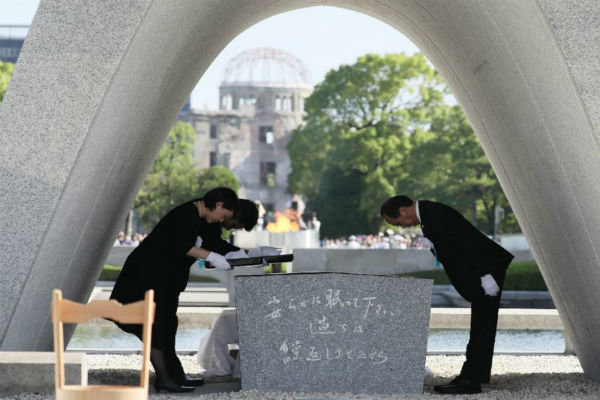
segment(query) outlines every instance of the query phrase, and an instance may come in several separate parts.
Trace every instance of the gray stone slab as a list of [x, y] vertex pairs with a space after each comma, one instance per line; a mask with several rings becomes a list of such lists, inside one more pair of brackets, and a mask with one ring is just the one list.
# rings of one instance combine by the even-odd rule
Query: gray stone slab
[[[0, 352], [0, 393], [18, 393], [22, 392], [45, 393], [54, 393], [55, 389], [55, 367], [56, 355], [52, 352]], [[65, 383], [71, 385], [87, 385], [88, 369], [86, 361], [85, 353], [64, 353], [65, 375]]]
[[342, 249], [312, 248], [310, 249], [294, 249], [294, 261], [292, 265], [293, 272], [331, 272], [354, 273], [366, 273], [374, 275], [389, 275], [434, 269], [434, 258], [431, 252], [426, 250], [406, 249], [391, 249], [384, 251], [377, 249]]
[[430, 312], [432, 281], [398, 277], [332, 273], [306, 273], [259, 276], [236, 276], [236, 296], [242, 383], [242, 390], [356, 393], [422, 393]]

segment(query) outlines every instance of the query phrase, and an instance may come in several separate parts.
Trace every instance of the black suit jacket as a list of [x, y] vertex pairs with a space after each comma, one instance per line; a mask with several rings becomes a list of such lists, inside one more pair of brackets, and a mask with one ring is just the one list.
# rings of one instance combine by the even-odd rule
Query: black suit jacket
[[165, 299], [169, 302], [178, 298], [180, 292], [184, 291], [187, 285], [191, 266], [195, 263], [195, 258], [187, 256], [187, 252], [194, 246], [198, 235], [203, 239], [202, 247], [210, 251], [214, 251], [223, 255], [230, 251], [236, 251], [240, 249], [231, 245], [221, 238], [221, 225], [217, 223], [208, 224], [205, 219], [200, 217], [197, 209], [193, 202], [200, 199], [196, 199], [176, 207], [164, 216], [145, 239], [133, 251], [127, 258], [120, 274], [114, 286], [111, 297], [125, 304], [143, 299], [146, 290], [151, 289], [155, 290], [155, 301], [158, 303]]
[[494, 241], [490, 239], [476, 228], [455, 209], [444, 204], [430, 201], [423, 200], [418, 202], [421, 225], [424, 236], [433, 243], [438, 259], [443, 265], [452, 284], [465, 299], [471, 301], [484, 295], [481, 285], [481, 277], [487, 274], [492, 274], [497, 282], [503, 282], [504, 273], [514, 256]]

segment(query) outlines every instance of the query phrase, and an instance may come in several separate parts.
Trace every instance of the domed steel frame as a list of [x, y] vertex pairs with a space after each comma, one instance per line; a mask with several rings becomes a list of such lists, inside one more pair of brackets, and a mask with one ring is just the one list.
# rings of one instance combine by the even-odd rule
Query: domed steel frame
[[[310, 78], [308, 70], [300, 59], [284, 50], [272, 48], [255, 48], [243, 52], [231, 59], [225, 68], [222, 79], [223, 83], [236, 83], [240, 82], [251, 83], [264, 83], [268, 84], [277, 83], [306, 83], [310, 84]], [[261, 77], [256, 79], [256, 74]]]

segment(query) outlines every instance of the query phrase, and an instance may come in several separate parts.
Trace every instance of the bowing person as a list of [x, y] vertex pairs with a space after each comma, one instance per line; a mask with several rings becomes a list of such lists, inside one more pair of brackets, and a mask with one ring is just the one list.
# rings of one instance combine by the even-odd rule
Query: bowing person
[[203, 241], [199, 236], [195, 246], [206, 248], [208, 250], [224, 255], [226, 259], [231, 259], [268, 256], [279, 255], [282, 251], [274, 247], [264, 246], [248, 249], [242, 249], [221, 238], [222, 228], [227, 230], [238, 229], [243, 229], [250, 232], [255, 226], [258, 220], [258, 207], [253, 201], [246, 199], [239, 199], [237, 208], [232, 217], [226, 219], [221, 223], [214, 223], [209, 226], [211, 230], [207, 241]]
[[478, 230], [456, 210], [444, 204], [425, 200], [415, 201], [405, 196], [396, 196], [387, 199], [382, 205], [380, 211], [382, 217], [391, 225], [406, 227], [420, 225], [424, 235], [433, 245], [432, 252], [442, 264], [452, 284], [461, 296], [471, 303], [471, 325], [470, 336], [466, 351], [466, 360], [459, 375], [448, 384], [435, 386], [434, 391], [445, 394], [468, 394], [481, 392], [481, 383], [489, 383], [491, 370], [501, 293], [506, 271], [514, 256]]
[[[226, 270], [231, 268], [224, 256], [196, 245], [198, 236], [208, 243], [220, 239], [220, 231], [217, 238], [211, 224], [223, 222], [226, 218], [231, 218], [238, 206], [237, 194], [231, 189], [222, 187], [210, 190], [201, 198], [184, 203], [174, 208], [163, 217], [144, 240], [128, 257], [114, 286], [111, 297], [124, 304], [142, 300], [147, 289], [154, 289], [156, 308], [152, 334], [151, 362], [156, 372], [155, 388], [157, 392], [164, 390], [172, 392], [189, 392], [204, 382], [200, 379], [188, 379], [175, 352], [175, 339], [178, 323], [177, 314], [179, 295], [187, 285], [190, 267], [197, 258], [207, 259], [217, 270]], [[122, 329], [142, 339], [142, 327], [138, 325], [116, 323]]]

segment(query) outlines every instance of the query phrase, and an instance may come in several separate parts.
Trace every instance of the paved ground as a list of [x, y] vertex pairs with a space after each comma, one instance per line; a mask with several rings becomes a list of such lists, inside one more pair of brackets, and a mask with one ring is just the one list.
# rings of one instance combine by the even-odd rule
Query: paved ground
[[[259, 399], [338, 399], [433, 399], [449, 398], [454, 399], [504, 399], [508, 400], [523, 399], [600, 399], [600, 383], [592, 381], [585, 377], [576, 357], [567, 355], [496, 355], [494, 362], [492, 381], [489, 385], [484, 385], [482, 394], [469, 396], [440, 396], [432, 391], [433, 385], [446, 382], [459, 370], [465, 357], [458, 355], [429, 355], [426, 362], [436, 376], [425, 380], [424, 393], [407, 395], [388, 395], [384, 396], [325, 393], [265, 393], [253, 390], [247, 391], [239, 391], [240, 382], [229, 378], [221, 378], [213, 379], [206, 385], [189, 394], [157, 394], [151, 389], [149, 398], [174, 399], [181, 398], [213, 400], [240, 399], [248, 400]], [[89, 361], [89, 384], [136, 384], [139, 375], [140, 355], [91, 355]], [[196, 375], [200, 372], [194, 356], [182, 356], [184, 366], [190, 375]], [[16, 395], [0, 397], [4, 399], [53, 399], [52, 395], [22, 393]]]
[[[492, 383], [484, 386], [482, 394], [470, 396], [445, 396], [453, 399], [469, 398], [486, 399], [563, 399], [567, 398], [588, 399], [600, 399], [600, 384], [585, 377], [576, 357], [571, 355], [497, 355], [494, 360]], [[434, 377], [424, 379], [424, 392], [420, 394], [385, 396], [324, 393], [265, 393], [252, 390], [242, 392], [240, 381], [227, 377], [210, 379], [206, 385], [189, 394], [157, 394], [151, 389], [149, 398], [162, 398], [166, 399], [185, 398], [213, 400], [220, 399], [330, 399], [412, 399], [445, 398], [433, 392], [433, 385], [447, 382], [459, 371], [464, 359], [464, 355], [427, 355], [427, 366], [434, 372]], [[139, 377], [140, 355], [124, 355], [90, 354], [88, 358], [90, 384], [136, 384]], [[191, 285], [181, 297], [182, 306], [204, 306], [223, 307], [229, 302], [226, 291], [218, 285], [204, 285], [198, 286]], [[200, 371], [194, 355], [181, 355], [184, 366], [190, 375], [198, 375]], [[55, 396], [30, 393], [22, 393], [11, 395], [0, 395], [1, 399], [51, 399]], [[104, 299], [109, 297], [111, 287], [107, 285], [101, 285], [94, 290], [91, 299]]]

